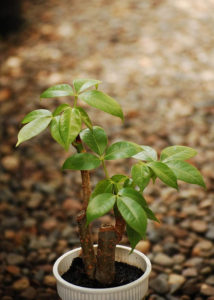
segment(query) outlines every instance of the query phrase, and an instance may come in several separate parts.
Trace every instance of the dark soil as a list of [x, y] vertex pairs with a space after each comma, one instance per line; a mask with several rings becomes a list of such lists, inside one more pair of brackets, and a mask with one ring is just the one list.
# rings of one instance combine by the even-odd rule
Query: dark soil
[[115, 265], [116, 273], [115, 279], [112, 284], [107, 286], [100, 283], [96, 280], [92, 280], [88, 278], [85, 272], [83, 263], [81, 258], [77, 256], [73, 261], [68, 271], [62, 275], [62, 278], [67, 281], [75, 285], [91, 288], [107, 288], [121, 286], [132, 282], [133, 281], [137, 280], [139, 277], [143, 275], [143, 271], [140, 269], [134, 266], [124, 263], [115, 261]]

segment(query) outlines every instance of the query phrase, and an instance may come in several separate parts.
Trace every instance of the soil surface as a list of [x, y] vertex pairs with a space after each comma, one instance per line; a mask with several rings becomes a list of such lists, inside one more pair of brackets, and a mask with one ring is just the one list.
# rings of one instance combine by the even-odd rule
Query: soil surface
[[77, 256], [73, 261], [68, 271], [62, 275], [62, 278], [67, 281], [73, 284], [84, 287], [93, 288], [108, 288], [121, 286], [130, 283], [135, 280], [137, 280], [140, 276], [144, 275], [143, 274], [142, 270], [136, 267], [120, 262], [115, 262], [115, 279], [112, 283], [112, 284], [107, 286], [100, 283], [96, 280], [90, 280], [87, 276], [85, 272], [83, 263], [81, 258]]
[[[64, 160], [73, 153], [73, 148], [67, 153], [52, 140], [48, 131], [16, 148], [17, 136], [24, 115], [34, 109], [45, 108], [53, 111], [58, 103], [73, 101], [67, 98], [39, 100], [39, 96], [48, 86], [60, 83], [71, 83], [74, 78], [94, 78], [103, 81], [100, 89], [118, 100], [124, 110], [125, 118], [124, 124], [117, 118], [91, 108], [82, 103], [97, 125], [103, 126], [109, 136], [109, 143], [124, 139], [153, 147], [160, 153], [163, 148], [177, 143], [195, 148], [199, 154], [190, 161], [203, 173], [208, 190], [196, 186], [179, 182], [179, 192], [167, 187], [158, 180], [154, 186], [151, 182], [145, 192], [145, 198], [160, 220], [160, 224], [149, 223], [146, 241], [141, 241], [136, 248], [149, 256], [153, 266], [147, 300], [214, 300], [214, 108], [214, 14], [214, 0], [208, 0], [125, 0], [121, 1], [109, 0], [60, 0], [23, 0], [21, 19], [22, 23], [17, 32], [0, 40], [0, 174], [0, 300], [48, 299], [59, 300], [51, 266], [62, 253], [79, 246], [75, 217], [81, 208], [80, 175], [76, 172], [60, 171]], [[130, 174], [131, 160], [109, 161], [108, 168], [111, 175], [118, 173]], [[96, 244], [98, 227], [102, 223], [113, 223], [112, 215], [107, 215], [93, 223], [93, 239]], [[92, 187], [105, 176], [100, 168], [91, 172]], [[121, 244], [128, 245], [128, 239], [125, 235]]]

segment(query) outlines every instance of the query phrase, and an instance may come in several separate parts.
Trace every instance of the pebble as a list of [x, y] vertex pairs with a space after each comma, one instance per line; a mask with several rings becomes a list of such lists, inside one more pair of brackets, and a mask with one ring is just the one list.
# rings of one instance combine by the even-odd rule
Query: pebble
[[199, 274], [198, 273], [196, 268], [186, 268], [188, 269], [184, 269], [182, 273], [183, 276], [188, 277], [195, 277]]
[[20, 291], [24, 290], [28, 288], [30, 284], [28, 278], [24, 277], [14, 282], [12, 287], [13, 287], [14, 290]]
[[162, 253], [157, 253], [159, 254], [156, 254], [153, 260], [154, 263], [162, 266], [169, 267], [173, 265], [174, 263], [172, 258], [167, 255]]
[[8, 254], [7, 259], [8, 264], [11, 265], [20, 265], [24, 263], [25, 261], [25, 257], [21, 255], [13, 253], [9, 253], [11, 254]]
[[206, 284], [210, 285], [214, 285], [214, 275], [212, 275], [208, 277], [205, 282], [206, 282]]
[[203, 220], [194, 220], [191, 224], [191, 226], [192, 230], [198, 233], [205, 233], [207, 231], [208, 227], [207, 222], [206, 222]]
[[27, 206], [28, 208], [35, 209], [39, 207], [42, 201], [43, 197], [40, 193], [37, 192], [37, 193], [32, 194], [31, 198], [30, 199], [27, 204]]
[[168, 276], [164, 274], [161, 274], [159, 275], [155, 278], [151, 280], [150, 281], [150, 287], [156, 292], [160, 294], [165, 294], [167, 293], [169, 289], [168, 280]]
[[151, 245], [149, 241], [147, 240], [143, 241], [141, 241], [137, 244], [136, 249], [142, 252], [143, 253], [147, 254], [149, 251], [151, 247]]
[[201, 286], [201, 290], [200, 290], [203, 295], [210, 296], [214, 296], [214, 287], [206, 284], [202, 284]]
[[10, 265], [6, 267], [6, 270], [13, 275], [20, 275], [20, 268], [14, 265]]
[[42, 225], [42, 228], [48, 231], [51, 231], [58, 226], [58, 223], [56, 219], [52, 217], [48, 218], [47, 218]]
[[186, 280], [184, 276], [176, 274], [173, 274], [173, 273], [169, 275], [169, 279], [168, 282], [170, 286], [170, 292], [173, 293], [178, 290], [179, 290], [181, 286], [182, 286], [185, 281]]
[[56, 280], [54, 276], [50, 275], [46, 275], [44, 278], [44, 284], [48, 286], [53, 287], [56, 285]]
[[175, 264], [182, 264], [185, 260], [186, 259], [184, 255], [180, 254], [177, 254], [172, 257], [172, 258]]
[[32, 299], [36, 299], [36, 295], [37, 295], [36, 289], [30, 286], [30, 288], [29, 286], [26, 290], [21, 293], [21, 296], [22, 298], [31, 300]]
[[74, 212], [74, 214], [78, 212], [82, 209], [82, 205], [81, 205], [80, 201], [75, 200], [70, 198], [69, 198], [65, 200], [64, 201], [62, 205], [62, 208], [66, 211], [68, 211], [72, 213], [73, 214]]
[[214, 225], [210, 225], [208, 230], [206, 234], [206, 238], [211, 240], [214, 241]]
[[2, 164], [4, 168], [8, 171], [14, 171], [14, 172], [19, 168], [19, 164], [20, 164], [19, 158], [14, 155], [8, 155], [4, 157], [3, 157], [1, 161]]

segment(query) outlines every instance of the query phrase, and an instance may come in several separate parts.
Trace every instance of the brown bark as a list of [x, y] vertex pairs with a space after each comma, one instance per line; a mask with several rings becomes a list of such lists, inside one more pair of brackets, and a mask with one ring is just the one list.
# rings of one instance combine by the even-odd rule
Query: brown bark
[[117, 239], [117, 237], [114, 226], [109, 225], [105, 225], [100, 228], [99, 233], [98, 243], [97, 256], [97, 265], [95, 278], [101, 283], [106, 285], [110, 285], [114, 279], [115, 277], [115, 250]]
[[115, 229], [117, 236], [117, 242], [118, 244], [121, 240], [125, 231], [126, 224], [122, 216], [116, 206], [114, 209], [114, 210], [116, 222], [115, 225]]
[[90, 181], [90, 176], [89, 171], [83, 170], [81, 172], [82, 184], [82, 188], [83, 204], [83, 209], [86, 209], [88, 205], [88, 203], [90, 196], [91, 192]]
[[84, 210], [77, 215], [77, 222], [79, 227], [80, 241], [82, 249], [82, 257], [85, 268], [85, 271], [90, 279], [94, 279], [95, 272], [96, 266], [96, 257], [94, 251], [93, 244], [91, 239], [90, 226], [86, 226], [86, 214]]

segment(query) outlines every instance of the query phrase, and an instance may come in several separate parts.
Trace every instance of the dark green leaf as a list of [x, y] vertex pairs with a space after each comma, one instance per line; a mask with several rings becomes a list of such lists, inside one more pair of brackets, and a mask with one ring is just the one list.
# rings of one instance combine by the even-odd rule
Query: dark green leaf
[[104, 152], [106, 148], [108, 142], [106, 133], [105, 132], [101, 127], [95, 126], [94, 126], [92, 130], [90, 129], [85, 129], [81, 131], [80, 136], [82, 141], [92, 150], [96, 153], [101, 156]]
[[23, 142], [30, 139], [35, 136], [37, 135], [47, 128], [52, 118], [50, 117], [40, 117], [42, 118], [38, 118], [32, 121], [23, 127], [19, 132], [18, 137], [18, 141], [16, 145], [17, 146]]
[[87, 91], [79, 95], [79, 98], [91, 106], [101, 110], [115, 116], [120, 117], [123, 121], [123, 114], [122, 110], [120, 106], [114, 99], [98, 90], [89, 90], [91, 91]]
[[82, 170], [89, 170], [94, 169], [100, 166], [100, 160], [95, 156], [89, 153], [77, 153], [73, 155], [66, 160], [63, 165], [63, 169]]
[[92, 123], [87, 113], [84, 109], [80, 107], [76, 107], [77, 111], [78, 109], [81, 115], [81, 118], [83, 122], [88, 128], [92, 129]]
[[71, 143], [72, 143], [79, 133], [81, 129], [81, 117], [79, 111], [75, 108], [68, 108], [60, 115], [59, 128], [61, 137], [65, 145], [65, 149], [68, 150]]
[[157, 152], [152, 148], [148, 146], [143, 145], [140, 147], [144, 150], [142, 151], [132, 157], [139, 160], [141, 160], [150, 162], [151, 161], [156, 161], [157, 159]]
[[150, 170], [145, 164], [139, 163], [139, 164], [134, 164], [131, 170], [131, 174], [134, 182], [139, 187], [142, 192], [148, 184], [150, 180], [151, 176], [151, 172]]
[[178, 179], [187, 182], [187, 183], [196, 184], [205, 188], [206, 187], [203, 179], [199, 171], [195, 167], [188, 163], [183, 161], [177, 160], [173, 161], [169, 161], [165, 163], [168, 165], [168, 166], [173, 172], [177, 178]]
[[70, 107], [68, 104], [64, 103], [60, 105], [54, 110], [53, 115], [53, 116], [57, 116], [61, 114], [61, 112], [62, 112], [66, 109]]
[[113, 186], [111, 181], [109, 179], [105, 179], [100, 181], [99, 181], [95, 187], [92, 193], [90, 198], [93, 198], [100, 194], [107, 193], [112, 193], [112, 186]]
[[124, 189], [126, 187], [130, 187], [135, 188], [136, 185], [135, 184], [132, 178], [127, 178], [124, 183], [123, 185]]
[[128, 178], [128, 176], [120, 174], [118, 174], [113, 176], [112, 175], [111, 179], [114, 183], [118, 183], [123, 182]]
[[144, 206], [143, 208], [146, 213], [148, 219], [155, 221], [159, 223], [160, 223], [159, 219], [157, 218], [153, 212], [148, 206]]
[[102, 81], [91, 79], [76, 79], [78, 80], [74, 80], [73, 83], [75, 90], [78, 93], [80, 93], [89, 88], [93, 86], [95, 86], [103, 82], [100, 82]]
[[183, 146], [172, 146], [165, 148], [162, 152], [160, 157], [162, 161], [167, 162], [165, 161], [178, 160], [186, 160], [195, 156], [197, 153], [195, 150], [189, 147]]
[[106, 151], [105, 160], [112, 160], [116, 159], [127, 158], [131, 157], [135, 154], [141, 151], [141, 147], [138, 145], [134, 143], [125, 141], [121, 141], [113, 144], [109, 147], [108, 147]]
[[59, 84], [54, 86], [53, 86], [44, 91], [40, 96], [40, 98], [50, 98], [54, 97], [69, 96], [73, 96], [74, 94], [73, 90], [71, 86], [67, 84]]
[[108, 212], [112, 209], [114, 205], [116, 200], [116, 196], [111, 194], [112, 193], [103, 193], [105, 194], [100, 194], [95, 197], [91, 199], [88, 205], [86, 213], [87, 219], [87, 223], [89, 223], [93, 221], [93, 220], [102, 216]]
[[66, 147], [61, 137], [59, 130], [59, 124], [60, 116], [55, 116], [57, 117], [52, 118], [52, 120], [50, 124], [50, 129], [52, 137], [64, 148], [66, 148]]
[[139, 242], [139, 241], [143, 240], [141, 239], [145, 237], [146, 236], [141, 236], [141, 234], [140, 234], [133, 229], [127, 224], [126, 227], [127, 235], [132, 249], [131, 253], [133, 251], [136, 246]]
[[144, 236], [146, 231], [147, 223], [147, 217], [143, 209], [140, 204], [131, 198], [128, 197], [123, 195], [124, 196], [121, 196], [117, 197], [117, 206], [122, 216], [128, 225], [142, 236]]
[[35, 110], [27, 114], [22, 121], [22, 124], [25, 124], [30, 122], [36, 119], [43, 117], [51, 117], [52, 115], [52, 114], [49, 110], [43, 109], [37, 109], [39, 110]]
[[177, 183], [177, 179], [175, 175], [171, 169], [165, 164], [161, 162], [152, 162], [147, 165], [150, 167], [157, 177], [159, 177], [165, 184], [174, 188], [178, 189]]

